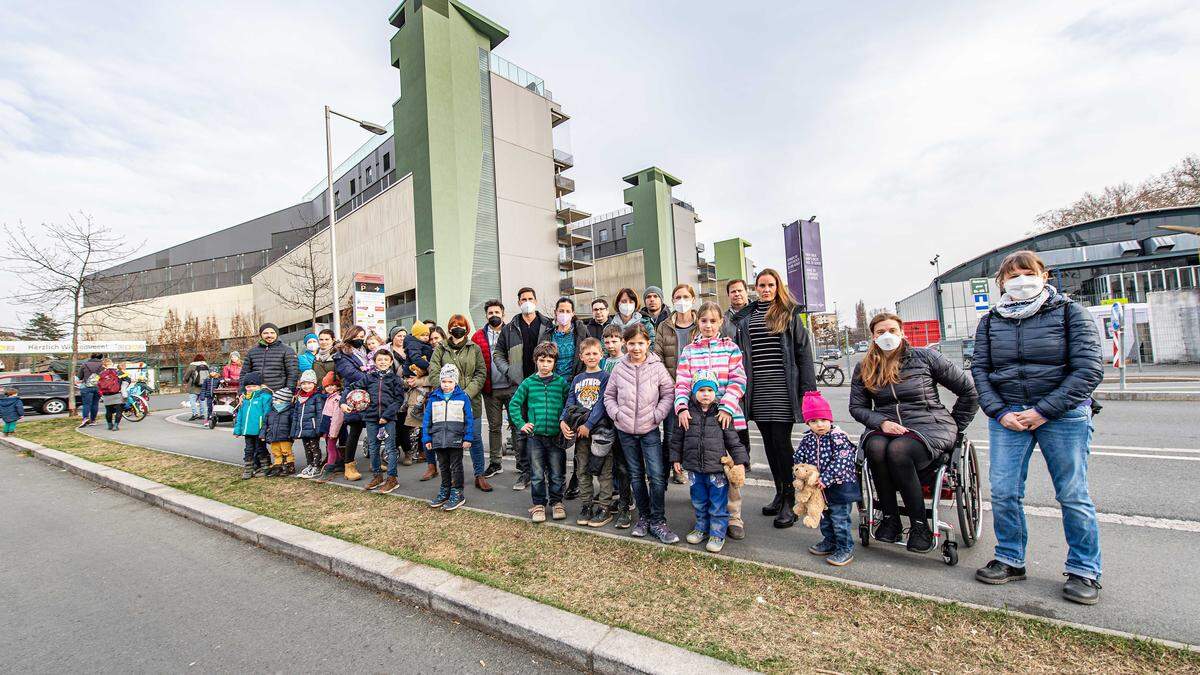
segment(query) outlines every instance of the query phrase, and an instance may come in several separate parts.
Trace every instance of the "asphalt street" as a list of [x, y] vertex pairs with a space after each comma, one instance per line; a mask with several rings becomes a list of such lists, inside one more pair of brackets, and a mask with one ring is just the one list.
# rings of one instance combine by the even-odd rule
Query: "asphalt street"
[[[1200, 605], [1200, 590], [1190, 572], [1200, 560], [1200, 504], [1195, 486], [1200, 478], [1200, 438], [1194, 432], [1195, 404], [1111, 402], [1097, 419], [1091, 464], [1091, 490], [1100, 513], [1105, 575], [1102, 603], [1093, 607], [1074, 606], [1059, 597], [1066, 549], [1052, 487], [1038, 454], [1031, 465], [1026, 509], [1030, 528], [1028, 580], [997, 588], [973, 581], [974, 570], [991, 559], [992, 543], [990, 513], [985, 510], [984, 534], [978, 547], [960, 549], [960, 565], [948, 568], [936, 554], [915, 555], [893, 546], [858, 547], [853, 565], [835, 569], [804, 551], [819, 539], [818, 532], [799, 526], [781, 532], [757, 511], [773, 496], [766, 467], [756, 467], [745, 493], [748, 538], [727, 543], [724, 554], [855, 580], [991, 606], [1009, 607], [1040, 615], [1200, 645], [1200, 624], [1194, 620], [1194, 608]], [[213, 431], [186, 422], [186, 413], [158, 412], [139, 424], [127, 424], [113, 437], [121, 441], [240, 465], [242, 444], [225, 425]], [[513, 461], [506, 457], [506, 472], [492, 480], [497, 489], [486, 494], [467, 487], [467, 506], [522, 517], [530, 505], [528, 491], [512, 491]], [[668, 524], [682, 535], [692, 525], [692, 512], [685, 488], [671, 484], [667, 497]], [[436, 492], [436, 484], [418, 482], [424, 466], [401, 467], [399, 494], [425, 500]], [[984, 444], [980, 452], [985, 500], [987, 496], [986, 424], [977, 418], [968, 435]], [[824, 390], [836, 413], [846, 410], [848, 387]], [[757, 464], [766, 461], [756, 432], [752, 432], [752, 458]], [[1153, 437], [1137, 435], [1133, 427], [1154, 428]], [[860, 432], [859, 426], [839, 420], [852, 436]], [[579, 505], [568, 501], [570, 528]], [[365, 452], [359, 451], [359, 469], [367, 469]], [[89, 433], [110, 438], [109, 432], [92, 427]], [[610, 524], [603, 533], [624, 536]]]
[[0, 472], [8, 478], [0, 496], [0, 536], [6, 565], [0, 580], [0, 672], [418, 672], [422, 673], [509, 672], [575, 672], [559, 663], [341, 579], [265, 551], [39, 462], [7, 451], [0, 453]]

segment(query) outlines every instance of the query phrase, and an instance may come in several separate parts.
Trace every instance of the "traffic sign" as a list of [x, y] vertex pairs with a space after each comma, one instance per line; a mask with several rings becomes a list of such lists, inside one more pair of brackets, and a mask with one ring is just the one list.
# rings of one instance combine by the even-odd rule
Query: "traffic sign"
[[969, 281], [971, 289], [975, 310], [980, 313], [987, 312], [990, 308], [989, 286], [988, 279], [984, 278], [973, 278]]
[[1123, 304], [1116, 302], [1111, 305], [1111, 327], [1114, 332], [1121, 330], [1123, 321]]

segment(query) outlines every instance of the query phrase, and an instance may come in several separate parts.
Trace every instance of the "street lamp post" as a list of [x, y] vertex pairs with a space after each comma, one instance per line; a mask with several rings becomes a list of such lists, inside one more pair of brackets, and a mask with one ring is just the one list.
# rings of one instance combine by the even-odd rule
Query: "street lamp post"
[[326, 201], [329, 218], [331, 274], [332, 316], [332, 327], [335, 341], [340, 341], [340, 295], [338, 289], [338, 277], [336, 255], [336, 233], [335, 226], [336, 216], [333, 192], [333, 161], [330, 126], [330, 118], [332, 114], [354, 122], [364, 129], [378, 135], [387, 135], [386, 129], [376, 124], [358, 119], [335, 111], [326, 105], [324, 109], [326, 143], [327, 157], [327, 186]]

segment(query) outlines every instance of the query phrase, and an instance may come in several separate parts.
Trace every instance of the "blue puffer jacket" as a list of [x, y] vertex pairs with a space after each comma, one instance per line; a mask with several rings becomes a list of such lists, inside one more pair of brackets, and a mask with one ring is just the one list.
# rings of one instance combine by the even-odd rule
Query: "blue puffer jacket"
[[994, 420], [1003, 414], [1007, 406], [1034, 407], [1045, 419], [1056, 419], [1087, 401], [1102, 380], [1104, 367], [1099, 334], [1089, 313], [1079, 304], [1053, 290], [1037, 314], [1018, 320], [1002, 318], [994, 309], [982, 318], [977, 329], [972, 371], [981, 409]]
[[422, 429], [422, 444], [432, 444], [433, 449], [446, 448], [460, 448], [464, 442], [478, 443], [473, 434], [474, 415], [469, 398], [461, 387], [456, 386], [452, 392], [447, 393], [438, 388], [431, 391], [427, 398], [424, 411]]
[[365, 373], [365, 377], [357, 382], [351, 389], [362, 389], [367, 391], [371, 398], [369, 406], [361, 414], [363, 421], [384, 419], [390, 422], [398, 419], [399, 412], [404, 400], [403, 385], [399, 377], [390, 370]]
[[[337, 350], [334, 355], [334, 369], [337, 375], [341, 379], [343, 392], [356, 388], [357, 383], [364, 379], [367, 374], [361, 369], [366, 363], [355, 354]], [[362, 423], [363, 419], [360, 413], [345, 413], [344, 423]]]
[[235, 420], [233, 432], [235, 436], [256, 436], [260, 435], [266, 415], [272, 401], [272, 392], [268, 389], [263, 388], [251, 393], [244, 393]]
[[0, 395], [0, 420], [6, 423], [16, 422], [19, 418], [23, 416], [23, 402], [19, 397], [4, 395]]
[[298, 399], [294, 402], [290, 433], [292, 438], [314, 438], [321, 435], [320, 430], [322, 419], [322, 411], [326, 398], [324, 394], [315, 392], [306, 401]]
[[411, 371], [407, 370], [408, 366], [414, 365], [427, 372], [429, 368], [429, 360], [432, 356], [433, 350], [433, 346], [427, 342], [421, 340], [411, 335], [407, 335], [404, 340], [405, 359], [403, 366], [406, 371], [402, 375], [406, 377], [411, 374]]
[[264, 442], [269, 443], [291, 441], [295, 438], [292, 434], [293, 407], [290, 405], [281, 411], [275, 409], [273, 403], [269, 403], [268, 408], [260, 435]]

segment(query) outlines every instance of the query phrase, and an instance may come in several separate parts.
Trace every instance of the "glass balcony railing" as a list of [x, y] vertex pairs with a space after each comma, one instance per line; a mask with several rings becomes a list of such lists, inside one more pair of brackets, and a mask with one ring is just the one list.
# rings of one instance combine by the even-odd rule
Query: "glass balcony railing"
[[549, 100], [553, 100], [551, 93], [546, 87], [543, 79], [491, 52], [489, 52], [489, 69], [498, 75]]

